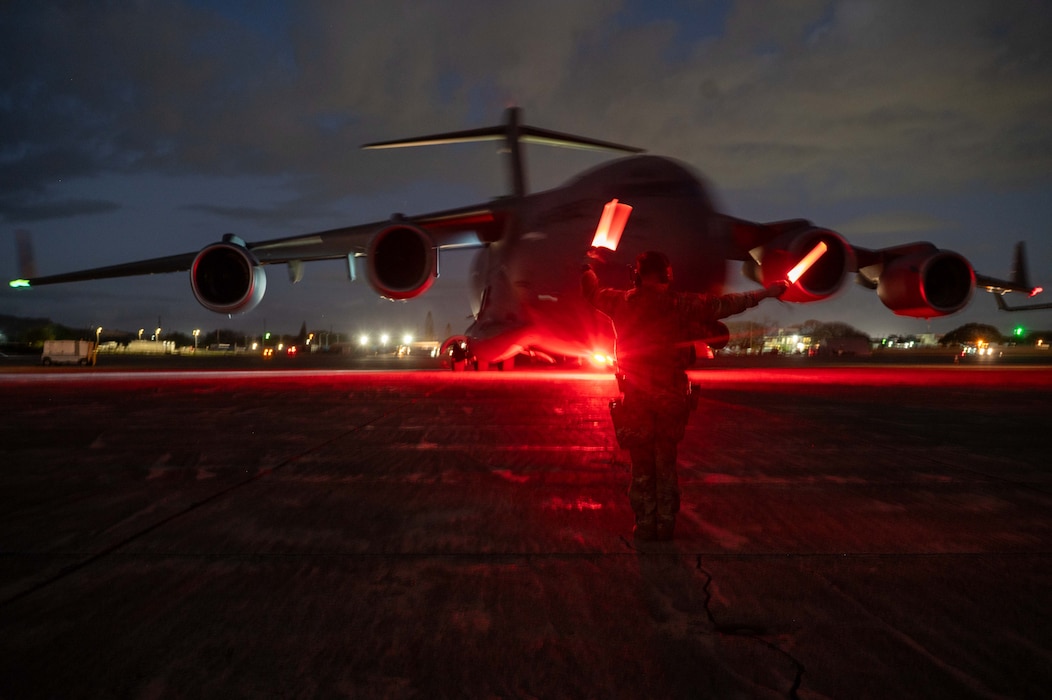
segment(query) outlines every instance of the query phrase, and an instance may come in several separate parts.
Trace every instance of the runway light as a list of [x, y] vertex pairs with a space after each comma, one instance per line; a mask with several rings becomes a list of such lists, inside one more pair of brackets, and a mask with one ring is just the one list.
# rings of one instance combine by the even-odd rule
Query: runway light
[[806, 273], [815, 262], [827, 251], [828, 247], [824, 241], [819, 241], [811, 251], [801, 259], [799, 263], [790, 270], [787, 275], [787, 279], [791, 284], [795, 284], [802, 275]]
[[632, 210], [631, 206], [620, 202], [615, 198], [605, 205], [592, 242], [592, 247], [602, 247], [615, 252]]

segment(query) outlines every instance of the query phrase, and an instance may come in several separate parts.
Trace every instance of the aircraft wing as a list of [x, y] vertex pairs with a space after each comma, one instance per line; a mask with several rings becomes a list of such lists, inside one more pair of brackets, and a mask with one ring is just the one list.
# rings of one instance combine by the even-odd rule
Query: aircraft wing
[[[228, 234], [223, 241], [245, 248], [260, 265], [288, 263], [367, 256], [376, 236], [392, 228], [407, 227], [423, 233], [435, 249], [478, 247], [497, 236], [501, 216], [491, 208], [483, 206], [456, 209], [412, 217], [395, 216], [388, 220], [284, 238], [248, 243]], [[191, 252], [108, 266], [52, 275], [28, 276], [11, 282], [12, 287], [30, 287], [71, 282], [188, 271], [203, 251]]]
[[785, 278], [786, 272], [818, 244], [824, 243], [827, 251], [782, 298], [786, 301], [807, 302], [827, 298], [840, 289], [847, 276], [853, 274], [859, 284], [876, 291], [882, 303], [896, 314], [924, 318], [929, 318], [951, 314], [967, 306], [975, 289], [1002, 295], [1008, 292], [1020, 292], [1034, 297], [1042, 289], [1031, 285], [1026, 271], [1025, 252], [1022, 242], [1016, 245], [1013, 270], [1009, 279], [1002, 279], [976, 272], [969, 261], [955, 252], [940, 249], [930, 242], [917, 242], [881, 249], [870, 249], [852, 245], [837, 232], [815, 226], [809, 221], [801, 219], [762, 224], [724, 216], [720, 219], [730, 242], [729, 259], [742, 260], [746, 276], [764, 285]]
[[440, 250], [479, 247], [499, 238], [504, 225], [504, 215], [500, 210], [485, 206], [473, 206], [411, 217], [396, 215], [388, 220], [248, 244], [232, 233], [198, 251], [116, 265], [45, 276], [27, 276], [10, 282], [10, 287], [30, 287], [61, 283], [185, 271], [190, 272], [192, 290], [199, 303], [213, 312], [228, 314], [247, 312], [260, 302], [266, 289], [265, 265], [287, 264], [290, 282], [301, 280], [304, 262], [345, 259], [351, 280], [358, 278], [358, 258], [364, 259], [366, 280], [380, 296], [392, 299], [410, 299], [425, 292], [439, 273], [438, 255]]

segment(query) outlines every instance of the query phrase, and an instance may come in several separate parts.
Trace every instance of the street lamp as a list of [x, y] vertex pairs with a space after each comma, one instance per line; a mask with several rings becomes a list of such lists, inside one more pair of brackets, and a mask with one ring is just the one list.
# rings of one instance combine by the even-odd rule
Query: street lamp
[[140, 328], [138, 332], [138, 340], [142, 341], [142, 336], [144, 332], [145, 329], [144, 328]]
[[98, 347], [102, 330], [101, 326], [96, 328], [96, 347]]

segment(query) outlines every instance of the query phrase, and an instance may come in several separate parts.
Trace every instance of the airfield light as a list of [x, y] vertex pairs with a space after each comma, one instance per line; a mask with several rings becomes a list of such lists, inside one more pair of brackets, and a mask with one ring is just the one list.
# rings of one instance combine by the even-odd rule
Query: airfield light
[[360, 346], [367, 346], [369, 343], [370, 339], [368, 335], [364, 334], [360, 336], [359, 341]]
[[632, 210], [631, 206], [620, 202], [615, 198], [605, 205], [592, 242], [592, 247], [602, 247], [615, 252]]
[[402, 338], [402, 344], [404, 345], [408, 345], [412, 343], [413, 341], [413, 337], [409, 334], [405, 334]]
[[819, 241], [811, 251], [801, 259], [799, 263], [790, 270], [787, 275], [787, 279], [791, 284], [795, 284], [826, 251], [828, 247], [824, 241]]
[[1025, 335], [1026, 331], [1025, 327], [1022, 326], [1018, 326], [1013, 329], [1013, 335], [1016, 337], [1022, 337]]
[[385, 346], [388, 344], [389, 340], [389, 335], [385, 333], [380, 336], [380, 342], [381, 346]]

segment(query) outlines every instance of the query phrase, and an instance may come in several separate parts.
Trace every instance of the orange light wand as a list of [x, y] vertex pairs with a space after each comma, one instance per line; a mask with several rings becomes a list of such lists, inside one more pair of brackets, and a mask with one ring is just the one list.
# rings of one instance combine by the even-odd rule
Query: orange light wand
[[592, 247], [603, 247], [612, 251], [616, 250], [632, 209], [630, 205], [625, 204], [613, 199], [605, 205], [592, 242]]
[[802, 275], [806, 273], [815, 262], [827, 251], [828, 247], [824, 241], [819, 241], [814, 248], [797, 263], [787, 274], [787, 279], [791, 284], [795, 284]]

